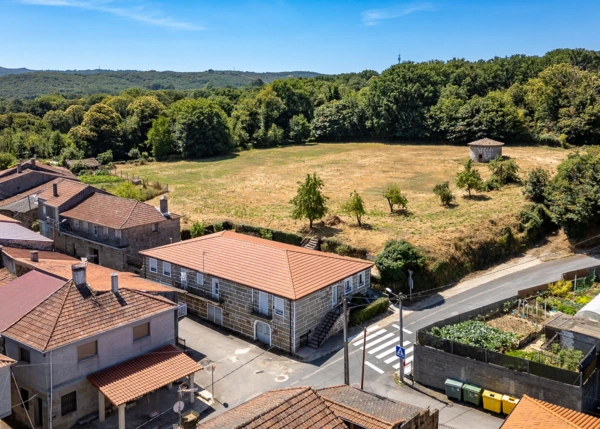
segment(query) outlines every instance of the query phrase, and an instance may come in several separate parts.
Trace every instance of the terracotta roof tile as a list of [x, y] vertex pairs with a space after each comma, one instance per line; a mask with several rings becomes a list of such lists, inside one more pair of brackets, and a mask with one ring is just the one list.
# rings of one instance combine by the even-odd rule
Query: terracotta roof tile
[[64, 285], [67, 281], [34, 271], [32, 271], [0, 287], [0, 333], [16, 322]]
[[373, 266], [372, 262], [308, 249], [228, 231], [223, 231], [194, 239], [142, 251], [141, 254], [242, 284], [280, 296], [291, 299], [298, 299]]
[[484, 138], [470, 143], [469, 142], [468, 146], [502, 146], [505, 144], [502, 142], [487, 138]]
[[84, 191], [88, 188], [96, 189], [86, 184], [66, 179], [62, 179], [57, 184], [58, 196], [53, 196], [53, 187], [51, 186], [38, 194], [38, 198], [43, 199], [45, 203], [55, 207], [57, 207], [66, 202], [78, 194]]
[[[114, 270], [88, 262], [86, 276], [88, 285], [96, 292], [111, 291], [111, 274], [116, 272], [119, 276], [119, 286], [123, 288], [151, 292], [165, 292], [176, 291], [181, 292], [181, 290], [153, 282], [145, 279], [136, 274], [128, 272], [118, 272]], [[31, 261], [30, 256], [30, 250], [6, 247], [2, 251], [21, 265], [31, 269], [48, 273], [69, 281], [72, 277], [72, 265], [80, 262], [80, 260], [61, 253], [49, 251], [38, 251], [38, 262]]]
[[340, 417], [345, 420], [369, 429], [390, 429], [403, 422], [410, 421], [423, 410], [418, 407], [386, 398], [352, 387], [345, 385], [341, 385], [316, 390], [319, 395], [323, 398], [331, 409]]
[[79, 288], [70, 280], [5, 331], [3, 335], [25, 344], [39, 351], [45, 351], [54, 349], [116, 327], [123, 326], [155, 314], [175, 308], [176, 304], [159, 296], [154, 296], [143, 292], [120, 288], [118, 295], [110, 292], [96, 293], [87, 287]]
[[600, 428], [600, 418], [595, 417], [563, 407], [529, 397], [525, 394], [500, 428], [505, 429], [566, 429], [570, 428], [577, 429], [596, 429]]
[[16, 361], [4, 355], [0, 354], [0, 368], [6, 367], [11, 365], [16, 362]]
[[[67, 177], [75, 177], [73, 173], [67, 169], [62, 167], [52, 166], [43, 163], [36, 159], [35, 168], [32, 168], [31, 159], [26, 161], [22, 162], [22, 174], [28, 171], [41, 171], [55, 174]], [[17, 166], [14, 166], [4, 170], [0, 170], [0, 178], [5, 177], [11, 175], [17, 174]]]
[[20, 224], [21, 222], [8, 216], [2, 215], [0, 213], [0, 222], [11, 223], [15, 223]]
[[0, 208], [5, 206], [24, 199], [28, 196], [36, 195], [40, 193], [49, 188], [52, 188], [52, 184], [61, 182], [64, 178], [57, 178], [50, 181], [40, 185], [34, 187], [15, 195], [5, 198], [3, 198], [7, 196], [1, 193], [0, 194]]
[[331, 428], [336, 429], [346, 429], [346, 424], [328, 408], [323, 400], [309, 387], [296, 387], [269, 391], [254, 398], [233, 409], [197, 426], [198, 429], [268, 428], [273, 429], [283, 428], [308, 429], [312, 428], [317, 429]]
[[154, 351], [100, 371], [88, 376], [90, 383], [102, 392], [116, 407], [160, 388], [179, 379], [201, 370], [201, 366], [171, 344]]
[[76, 219], [110, 227], [116, 229], [123, 229], [141, 225], [156, 223], [166, 220], [157, 208], [145, 203], [112, 195], [96, 193], [73, 208], [61, 214], [62, 216]]

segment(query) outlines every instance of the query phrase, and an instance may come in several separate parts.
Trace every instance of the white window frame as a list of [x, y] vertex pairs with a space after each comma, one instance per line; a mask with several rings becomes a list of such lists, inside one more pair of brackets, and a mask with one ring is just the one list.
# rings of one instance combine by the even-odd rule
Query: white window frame
[[[171, 263], [163, 261], [162, 264], [162, 271], [163, 275], [168, 276], [166, 277], [171, 277], [172, 272], [172, 268]], [[168, 270], [165, 270], [165, 269], [168, 265]]]
[[158, 272], [157, 267], [157, 259], [153, 258], [148, 258], [149, 271], [153, 273], [157, 273]]
[[218, 279], [214, 278], [213, 278], [211, 284], [212, 282], [211, 295], [212, 297], [218, 299], [220, 298], [220, 283]]
[[[332, 296], [331, 297], [332, 306], [337, 306], [339, 303], [339, 294], [338, 287], [337, 285], [333, 285], [331, 289]], [[335, 301], [334, 299], [335, 297]]]
[[119, 229], [115, 229], [115, 238], [119, 238], [120, 240], [121, 236], [121, 230]]
[[44, 215], [47, 215], [46, 206], [46, 204], [43, 204], [42, 209]]
[[360, 287], [365, 285], [365, 274], [364, 272], [360, 272], [358, 276], [358, 286]]
[[188, 285], [188, 273], [187, 269], [181, 267], [180, 278], [181, 285], [183, 289], [187, 289]]
[[103, 234], [106, 236], [110, 235], [109, 234], [109, 230], [108, 226], [103, 226]]
[[152, 226], [152, 232], [157, 232], [158, 230], [158, 223], [153, 223]]
[[278, 315], [279, 316], [284, 317], [285, 313], [285, 303], [284, 299], [276, 296], [274, 296], [273, 302], [274, 314]]
[[196, 281], [197, 285], [204, 285], [204, 273], [198, 272], [196, 274]]
[[[353, 289], [353, 281], [352, 277], [351, 277], [344, 279], [344, 294], [347, 295], [352, 293]], [[349, 289], [348, 287], [349, 284]]]

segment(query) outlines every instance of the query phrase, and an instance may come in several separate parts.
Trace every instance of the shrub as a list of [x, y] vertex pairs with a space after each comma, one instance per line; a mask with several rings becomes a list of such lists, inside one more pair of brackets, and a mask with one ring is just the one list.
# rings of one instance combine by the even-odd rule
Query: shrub
[[355, 325], [359, 325], [379, 315], [384, 313], [388, 310], [390, 303], [388, 298], [382, 297], [365, 307], [357, 309], [351, 311], [350, 318], [350, 322]]
[[140, 188], [136, 187], [136, 186], [129, 182], [122, 182], [116, 187], [112, 191], [113, 194], [123, 198], [127, 198], [136, 200], [141, 201], [145, 201], [146, 199]]
[[113, 162], [113, 153], [111, 149], [107, 150], [107, 151], [100, 153], [96, 156], [97, 161], [102, 165], [105, 165], [110, 163]]
[[593, 297], [592, 297], [588, 295], [581, 295], [575, 299], [575, 303], [579, 305], [583, 306], [587, 304], [592, 301]]
[[561, 143], [559, 139], [556, 135], [547, 133], [538, 136], [537, 140], [540, 144], [549, 146], [554, 147], [558, 147], [562, 144]]
[[261, 238], [268, 240], [273, 240], [273, 234], [272, 230], [261, 228], [260, 227], [259, 233]]
[[191, 229], [190, 227], [190, 232], [191, 238], [194, 238], [202, 236], [205, 234], [205, 227], [203, 223], [197, 221], [193, 223]]
[[224, 227], [222, 222], [218, 222], [213, 225], [214, 232], [219, 232], [224, 230]]
[[398, 290], [400, 286], [407, 287], [408, 273], [408, 269], [415, 271], [423, 270], [425, 266], [426, 258], [422, 252], [407, 241], [401, 240], [391, 240], [386, 243], [384, 250], [377, 255], [375, 259], [375, 263], [380, 273], [382, 283], [387, 286], [391, 286]]
[[493, 174], [487, 182], [495, 182], [499, 183], [500, 187], [510, 183], [518, 183], [520, 179], [518, 176], [519, 167], [513, 159], [506, 159], [501, 156], [498, 156], [489, 163], [488, 167]]
[[336, 247], [334, 251], [337, 254], [342, 256], [346, 256], [350, 254], [351, 252], [351, 250], [349, 246], [342, 244]]
[[117, 176], [105, 175], [91, 175], [85, 174], [77, 177], [83, 183], [93, 185], [99, 184], [116, 183], [123, 182], [123, 180]]
[[523, 194], [527, 199], [536, 203], [543, 203], [545, 199], [545, 191], [549, 181], [549, 175], [548, 171], [540, 167], [531, 171], [528, 176], [525, 182], [525, 185], [523, 189]]
[[12, 166], [17, 163], [17, 161], [16, 157], [9, 153], [0, 153], [0, 170], [3, 170], [8, 168]]
[[133, 148], [128, 152], [128, 156], [133, 159], [137, 159], [136, 160], [140, 158], [140, 153], [139, 149], [135, 148]]
[[441, 204], [445, 206], [451, 205], [455, 198], [451, 191], [449, 187], [449, 182], [442, 182], [444, 183], [439, 183], [435, 185], [433, 189], [433, 193], [437, 195], [440, 199]]
[[549, 284], [549, 290], [552, 295], [558, 297], [565, 297], [573, 290], [573, 286], [572, 281], [559, 280], [559, 281], [555, 283]]
[[479, 321], [466, 321], [458, 324], [441, 327], [433, 327], [431, 331], [432, 335], [449, 340], [494, 351], [502, 352], [516, 349], [518, 342], [518, 334], [511, 332], [505, 332]]

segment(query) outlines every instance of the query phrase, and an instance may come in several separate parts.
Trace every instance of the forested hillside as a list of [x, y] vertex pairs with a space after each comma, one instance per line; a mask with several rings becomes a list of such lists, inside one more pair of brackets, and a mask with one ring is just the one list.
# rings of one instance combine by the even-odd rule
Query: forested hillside
[[278, 79], [290, 77], [314, 77], [319, 73], [296, 71], [290, 72], [264, 73], [233, 71], [218, 71], [210, 70], [203, 72], [186, 73], [182, 72], [85, 70], [81, 71], [35, 71], [24, 69], [4, 69], [0, 67], [0, 98], [29, 98], [54, 93], [77, 95], [98, 93], [115, 94], [132, 87], [137, 87], [154, 90], [165, 89], [188, 90], [207, 87], [240, 87], [248, 85], [258, 80], [268, 83]]
[[[392, 66], [380, 74], [374, 71], [338, 75], [279, 79], [267, 84], [256, 74], [249, 74], [248, 85], [241, 87], [219, 87], [208, 84], [197, 74], [142, 72], [140, 76], [188, 76], [187, 89], [147, 89], [148, 84], [171, 85], [156, 78], [136, 80], [137, 72], [130, 74], [132, 88], [118, 92], [123, 80], [113, 81], [114, 73], [79, 75], [35, 73], [0, 77], [0, 90], [11, 91], [19, 81], [37, 76], [40, 88], [53, 88], [53, 79], [73, 78], [82, 82], [102, 81], [109, 86], [104, 93], [77, 95], [71, 93], [47, 95], [33, 99], [7, 98], [0, 100], [0, 151], [23, 157], [35, 152], [42, 157], [67, 158], [92, 156], [111, 149], [115, 159], [124, 159], [146, 153], [159, 159], [168, 157], [197, 158], [226, 154], [234, 150], [313, 141], [434, 141], [464, 142], [488, 136], [509, 143], [537, 143], [560, 146], [600, 144], [600, 53], [595, 51], [562, 49], [550, 52], [542, 57], [521, 55], [474, 62], [459, 59], [418, 63], [406, 62]], [[214, 72], [213, 78], [232, 79], [234, 72]]]

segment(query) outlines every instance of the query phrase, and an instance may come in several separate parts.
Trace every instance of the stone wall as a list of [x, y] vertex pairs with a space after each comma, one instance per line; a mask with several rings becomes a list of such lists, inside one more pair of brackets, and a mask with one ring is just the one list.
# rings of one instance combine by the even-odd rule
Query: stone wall
[[9, 366], [4, 366], [6, 367], [0, 368], [0, 419], [4, 418], [11, 414], [11, 390], [10, 385], [13, 384], [11, 378], [11, 370]]
[[[414, 344], [414, 380], [419, 383], [443, 391], [445, 380], [449, 378], [476, 385], [495, 392], [520, 397], [526, 394], [535, 398], [578, 411], [590, 411], [595, 408], [588, 408], [593, 404], [597, 405], [597, 377], [591, 377], [583, 388], [520, 372], [455, 355], [432, 348]], [[594, 398], [584, 402], [584, 391], [593, 392]]]
[[404, 429], [438, 429], [439, 421], [439, 411], [436, 409], [424, 409], [416, 416], [408, 422], [405, 423], [398, 427]]
[[492, 160], [498, 156], [502, 156], [502, 146], [470, 146], [470, 156], [473, 161], [478, 162], [488, 162]]

